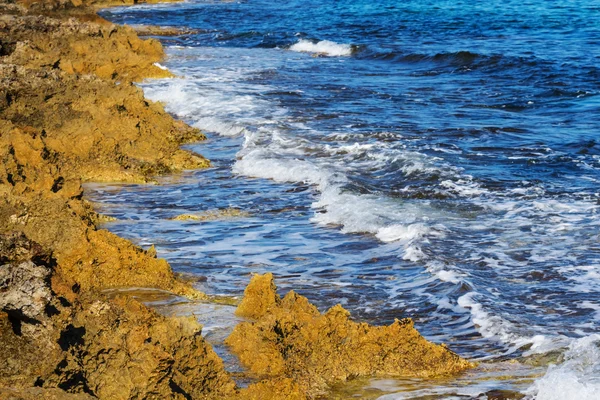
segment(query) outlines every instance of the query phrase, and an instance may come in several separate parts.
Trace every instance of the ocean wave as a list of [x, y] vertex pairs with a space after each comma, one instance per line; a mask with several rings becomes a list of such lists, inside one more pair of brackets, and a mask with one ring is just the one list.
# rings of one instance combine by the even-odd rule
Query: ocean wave
[[292, 45], [289, 50], [297, 52], [301, 52], [314, 53], [331, 57], [342, 56], [350, 56], [353, 52], [352, 46], [348, 44], [342, 44], [326, 40], [320, 41], [316, 43], [302, 38], [300, 41]]
[[432, 62], [439, 63], [449, 63], [463, 65], [471, 64], [477, 61], [484, 60], [495, 62], [500, 60], [503, 56], [497, 55], [489, 56], [468, 51], [446, 52], [442, 52], [433, 54], [419, 53], [412, 53], [401, 50], [389, 50], [381, 49], [375, 50], [365, 46], [360, 48], [358, 55], [360, 59], [370, 59], [410, 63]]
[[537, 400], [595, 400], [600, 398], [600, 335], [595, 334], [574, 340], [563, 355], [563, 361], [559, 364], [550, 366], [544, 376], [537, 380], [533, 384], [525, 393]]
[[534, 67], [543, 69], [543, 63], [548, 69], [550, 66], [548, 62], [534, 57], [514, 56], [510, 56], [502, 54], [484, 54], [465, 50], [453, 52], [425, 53], [418, 53], [408, 52], [402, 49], [373, 49], [368, 46], [359, 46], [355, 52], [358, 58], [366, 60], [377, 60], [395, 63], [416, 64], [432, 64], [437, 66], [462, 67], [472, 69], [478, 68], [503, 70], [515, 68], [522, 69], [526, 69]]
[[285, 159], [269, 156], [269, 151], [258, 148], [247, 153], [234, 164], [233, 172], [237, 174], [259, 178], [270, 179], [276, 182], [301, 182], [316, 185], [320, 188], [325, 188], [329, 182], [330, 173], [318, 167], [311, 162], [295, 159]]
[[482, 303], [475, 300], [479, 294], [476, 292], [470, 292], [460, 297], [457, 302], [459, 306], [469, 310], [471, 314], [471, 319], [477, 330], [484, 338], [491, 339], [510, 346], [506, 354], [510, 354], [519, 349], [527, 348], [526, 354], [536, 354], [549, 352], [565, 345], [566, 338], [559, 336], [553, 337], [539, 334], [531, 336], [524, 333], [513, 323], [499, 316], [486, 311]]

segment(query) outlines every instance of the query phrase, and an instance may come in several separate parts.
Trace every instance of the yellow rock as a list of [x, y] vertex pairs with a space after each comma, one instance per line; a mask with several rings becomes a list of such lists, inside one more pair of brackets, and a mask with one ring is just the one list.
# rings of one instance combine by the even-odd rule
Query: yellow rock
[[232, 208], [225, 208], [227, 209], [211, 210], [202, 213], [192, 214], [182, 214], [175, 217], [171, 218], [172, 220], [183, 221], [209, 221], [222, 219], [235, 218], [241, 218], [248, 217], [250, 214], [247, 212], [238, 209]]
[[373, 375], [428, 378], [455, 374], [475, 366], [443, 346], [429, 342], [418, 333], [410, 319], [397, 320], [389, 326], [375, 326], [351, 321], [349, 312], [338, 305], [322, 314], [304, 297], [292, 291], [282, 299], [277, 295], [272, 275], [254, 275], [247, 289], [236, 314], [255, 320], [238, 324], [225, 342], [252, 374], [265, 378], [291, 378], [298, 384], [302, 391], [310, 397], [324, 394], [331, 384], [356, 377]]

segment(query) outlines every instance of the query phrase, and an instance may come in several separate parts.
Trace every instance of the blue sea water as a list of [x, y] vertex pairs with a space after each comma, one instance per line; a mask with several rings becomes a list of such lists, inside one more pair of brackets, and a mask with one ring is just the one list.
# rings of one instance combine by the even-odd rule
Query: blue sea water
[[[273, 272], [283, 292], [293, 288], [323, 309], [340, 302], [358, 319], [381, 325], [409, 315], [426, 338], [447, 344], [455, 351], [499, 373], [497, 378], [433, 384], [371, 383], [386, 398], [483, 398], [490, 389], [511, 389], [537, 399], [600, 399], [600, 142], [600, 3], [593, 1], [366, 1], [362, 0], [269, 2], [262, 0], [231, 2], [193, 0], [185, 3], [108, 9], [101, 14], [115, 23], [186, 27], [197, 31], [161, 39], [169, 54], [164, 64], [179, 77], [142, 83], [147, 97], [164, 103], [168, 111], [207, 132], [209, 141], [190, 148], [212, 159], [213, 168], [162, 180], [161, 185], [89, 186], [87, 194], [106, 213], [120, 218], [108, 228], [145, 246], [153, 244], [175, 269], [208, 277], [201, 289], [216, 294], [240, 296], [251, 272]], [[231, 208], [249, 211], [250, 217], [200, 222], [168, 220], [179, 214]]]

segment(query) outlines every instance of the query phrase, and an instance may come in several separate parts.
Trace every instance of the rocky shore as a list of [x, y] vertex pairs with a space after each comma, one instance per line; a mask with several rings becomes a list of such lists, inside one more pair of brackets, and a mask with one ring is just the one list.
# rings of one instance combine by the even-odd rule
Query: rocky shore
[[297, 399], [326, 397], [330, 386], [359, 376], [389, 376], [430, 377], [454, 374], [473, 366], [445, 347], [425, 341], [406, 318], [384, 328], [351, 322], [348, 312], [338, 306], [322, 314], [303, 297], [293, 292], [280, 299], [271, 275], [253, 277], [237, 313], [248, 320], [236, 327], [226, 343], [257, 382], [246, 388], [239, 388], [218, 357], [202, 337], [201, 327], [194, 317], [166, 318], [129, 297], [106, 297], [102, 291], [113, 288], [142, 287], [161, 289], [199, 301], [207, 297], [175, 275], [166, 261], [157, 258], [154, 249], [145, 250], [97, 226], [103, 219], [83, 197], [82, 182], [151, 182], [156, 175], [210, 166], [209, 160], [181, 149], [180, 145], [205, 138], [199, 131], [173, 119], [160, 104], [149, 102], [132, 82], [147, 78], [170, 77], [170, 73], [155, 64], [165, 55], [159, 41], [139, 38], [132, 28], [113, 25], [94, 14], [93, 6], [134, 4], [130, 2], [88, 0], [0, 1], [0, 348], [0, 399], [127, 399], [282, 398]]

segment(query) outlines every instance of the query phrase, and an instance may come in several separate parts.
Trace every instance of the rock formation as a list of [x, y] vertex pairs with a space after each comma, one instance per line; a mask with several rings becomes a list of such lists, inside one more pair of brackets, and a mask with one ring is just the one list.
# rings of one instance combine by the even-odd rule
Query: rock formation
[[180, 149], [181, 144], [204, 138], [198, 131], [170, 117], [159, 104], [148, 102], [132, 81], [147, 77], [165, 77], [170, 73], [154, 65], [164, 55], [158, 41], [139, 39], [132, 29], [107, 23], [76, 1], [0, 2], [0, 347], [0, 398], [87, 398], [91, 396], [108, 399], [151, 398], [227, 398], [236, 394], [235, 384], [223, 368], [222, 362], [201, 336], [201, 327], [194, 318], [165, 318], [130, 298], [107, 299], [100, 293], [105, 288], [136, 286], [155, 287], [198, 299], [205, 296], [175, 277], [167, 262], [95, 225], [100, 218], [82, 197], [82, 181], [148, 182], [157, 174], [209, 166], [207, 159]]
[[237, 310], [237, 315], [255, 320], [238, 324], [226, 342], [244, 365], [253, 373], [264, 378], [288, 377], [293, 379], [307, 396], [315, 396], [325, 393], [330, 384], [358, 377], [372, 375], [427, 378], [455, 374], [473, 366], [473, 364], [461, 358], [446, 347], [429, 342], [418, 333], [410, 319], [397, 320], [389, 326], [371, 326], [365, 323], [357, 323], [352, 321], [348, 312], [338, 304], [322, 314], [304, 297], [291, 290], [282, 300], [277, 294], [272, 274], [254, 276], [246, 289], [244, 298]]

